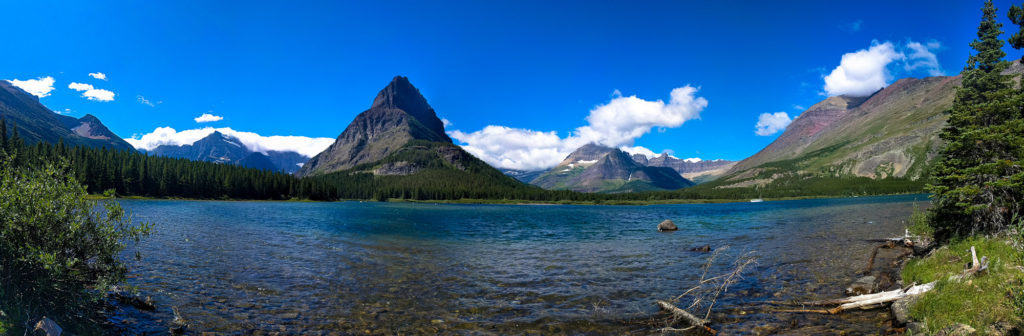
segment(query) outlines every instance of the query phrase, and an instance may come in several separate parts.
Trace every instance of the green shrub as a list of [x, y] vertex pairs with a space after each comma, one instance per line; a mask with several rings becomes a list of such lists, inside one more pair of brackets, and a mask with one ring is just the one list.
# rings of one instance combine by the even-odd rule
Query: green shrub
[[52, 318], [74, 333], [76, 326], [89, 326], [96, 315], [98, 301], [109, 286], [123, 281], [128, 267], [117, 257], [126, 247], [149, 232], [149, 225], [134, 225], [118, 203], [111, 201], [97, 202], [88, 200], [86, 190], [65, 169], [49, 164], [34, 168], [13, 168], [8, 159], [0, 157], [0, 310], [7, 316], [0, 319], [0, 327], [16, 333], [26, 322], [45, 316]]

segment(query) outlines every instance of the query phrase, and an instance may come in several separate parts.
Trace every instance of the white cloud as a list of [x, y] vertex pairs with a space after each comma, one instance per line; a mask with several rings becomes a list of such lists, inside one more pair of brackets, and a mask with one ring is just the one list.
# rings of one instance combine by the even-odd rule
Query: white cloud
[[103, 89], [96, 89], [91, 85], [82, 83], [72, 82], [68, 87], [73, 90], [83, 92], [81, 96], [91, 100], [108, 102], [114, 100], [115, 93], [111, 91]]
[[447, 133], [463, 144], [463, 148], [495, 167], [529, 170], [548, 168], [556, 165], [574, 150], [588, 143], [596, 143], [608, 146], [633, 148], [634, 141], [656, 127], [677, 127], [688, 121], [699, 117], [699, 113], [708, 106], [708, 100], [696, 96], [697, 88], [686, 86], [672, 90], [668, 104], [661, 100], [649, 101], [634, 96], [624, 97], [616, 93], [609, 102], [595, 107], [586, 118], [588, 124], [577, 128], [563, 139], [554, 131], [547, 132], [493, 125], [478, 131], [467, 133], [457, 130]]
[[453, 124], [452, 122], [445, 118], [441, 118], [442, 123], [445, 128], [452, 126]]
[[908, 39], [906, 45], [898, 46], [888, 41], [881, 43], [874, 41], [868, 49], [863, 49], [842, 55], [840, 64], [828, 75], [824, 77], [824, 91], [829, 96], [843, 95], [858, 96], [867, 96], [888, 85], [893, 78], [890, 66], [894, 64], [903, 65], [894, 69], [904, 71], [899, 75], [909, 75], [915, 71], [922, 70], [930, 76], [945, 75], [934, 52], [942, 47], [936, 40], [921, 44]]
[[307, 157], [312, 157], [326, 149], [334, 142], [334, 138], [315, 138], [300, 136], [264, 136], [251, 132], [236, 131], [230, 128], [215, 128], [209, 127], [179, 131], [169, 127], [158, 127], [153, 132], [140, 136], [124, 139], [137, 149], [146, 150], [151, 150], [161, 145], [173, 145], [177, 146], [191, 144], [209, 135], [216, 130], [226, 135], [238, 138], [249, 150], [258, 152], [277, 151], [293, 151]]
[[49, 96], [54, 89], [53, 84], [54, 86], [55, 81], [53, 77], [48, 76], [46, 77], [40, 77], [36, 79], [20, 80], [14, 79], [8, 80], [12, 85], [40, 98]]
[[649, 159], [656, 157], [658, 154], [647, 148], [642, 146], [622, 146], [618, 148], [623, 151], [632, 155], [639, 154], [643, 155]]
[[107, 81], [107, 77], [106, 74], [100, 72], [97, 72], [93, 73], [89, 73], [88, 75], [96, 79]]
[[907, 62], [905, 66], [905, 70], [912, 71], [919, 69], [923, 69], [931, 76], [941, 76], [945, 74], [941, 67], [933, 50], [937, 50], [941, 48], [941, 44], [936, 41], [931, 41], [923, 44], [918, 42], [908, 41], [906, 46], [910, 52], [907, 56]]
[[890, 42], [878, 44], [876, 40], [869, 49], [843, 54], [840, 64], [829, 75], [824, 78], [825, 83], [824, 90], [830, 96], [840, 95], [867, 96], [886, 86], [891, 77], [887, 68], [889, 64], [904, 57], [901, 53], [896, 52], [894, 45]]
[[223, 119], [223, 117], [215, 115], [213, 115], [209, 113], [205, 113], [200, 116], [195, 118], [194, 117], [195, 122], [200, 123], [212, 122], [219, 121]]
[[140, 104], [147, 105], [154, 108], [155, 104], [151, 102], [143, 96], [141, 95], [137, 95], [137, 100]]
[[684, 161], [692, 163], [695, 163], [703, 161], [702, 159], [698, 157], [693, 157], [695, 158], [690, 158], [684, 159]]
[[762, 136], [767, 136], [772, 135], [784, 130], [790, 124], [792, 120], [786, 112], [778, 112], [774, 113], [761, 113], [755, 126], [755, 134]]

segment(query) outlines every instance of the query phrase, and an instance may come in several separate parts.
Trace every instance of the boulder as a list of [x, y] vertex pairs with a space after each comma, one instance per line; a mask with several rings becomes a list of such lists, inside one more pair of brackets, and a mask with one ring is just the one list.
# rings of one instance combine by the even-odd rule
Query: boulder
[[35, 325], [33, 330], [33, 334], [37, 335], [54, 336], [60, 336], [62, 333], [62, 328], [54, 321], [44, 316]]
[[944, 328], [935, 334], [937, 336], [965, 336], [972, 335], [976, 334], [976, 330], [968, 325], [962, 324], [957, 323]]
[[897, 326], [903, 326], [907, 324], [910, 320], [909, 315], [909, 310], [917, 298], [914, 296], [910, 296], [894, 301], [891, 306], [891, 312], [893, 320]]
[[677, 226], [670, 220], [666, 219], [658, 225], [658, 231], [674, 231], [678, 230]]
[[875, 288], [875, 283], [876, 277], [872, 276], [865, 276], [860, 278], [846, 288], [846, 294], [851, 296], [858, 295], [869, 294], [873, 292]]

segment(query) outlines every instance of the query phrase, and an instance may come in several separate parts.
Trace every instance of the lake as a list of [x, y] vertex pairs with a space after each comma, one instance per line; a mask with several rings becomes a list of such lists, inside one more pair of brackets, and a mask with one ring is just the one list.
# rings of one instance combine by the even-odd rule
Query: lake
[[[233, 334], [283, 333], [288, 334], [435, 334], [513, 334], [528, 333], [603, 334], [650, 333], [650, 319], [658, 311], [652, 301], [677, 296], [697, 282], [709, 254], [689, 250], [703, 244], [724, 251], [710, 273], [720, 273], [730, 269], [731, 258], [748, 252], [759, 258], [742, 279], [718, 300], [713, 318], [724, 334], [748, 333], [756, 328], [809, 333], [841, 330], [857, 333], [880, 333], [888, 327], [888, 310], [853, 312], [839, 316], [815, 316], [776, 312], [760, 303], [769, 300], [810, 300], [844, 296], [843, 288], [858, 276], [875, 244], [865, 239], [900, 236], [913, 209], [926, 206], [927, 195], [894, 196], [714, 204], [628, 206], [536, 205], [475, 205], [349, 202], [332, 203], [142, 200], [119, 200], [136, 220], [153, 223], [155, 232], [136, 247], [142, 258], [134, 261], [134, 248], [125, 253], [133, 259], [128, 283], [157, 301], [158, 310], [149, 314], [124, 307], [111, 320], [126, 333], [166, 332], [174, 308], [191, 323], [191, 331], [211, 331]], [[678, 224], [680, 231], [663, 233], [655, 229], [666, 218]]]

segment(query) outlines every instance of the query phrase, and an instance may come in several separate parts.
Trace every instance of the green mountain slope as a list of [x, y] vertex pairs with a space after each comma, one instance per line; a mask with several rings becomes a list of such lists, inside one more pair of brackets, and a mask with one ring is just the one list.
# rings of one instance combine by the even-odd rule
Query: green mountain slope
[[[902, 79], [867, 97], [834, 96], [817, 103], [793, 121], [779, 137], [756, 155], [738, 163], [721, 178], [695, 188], [693, 192], [711, 195], [752, 196], [848, 195], [920, 192], [928, 181], [929, 169], [943, 143], [938, 135], [947, 120], [945, 112], [951, 106], [956, 87], [962, 82], [960, 76]], [[1021, 74], [1021, 66], [1015, 63], [1010, 72]]]
[[[939, 76], [919, 79], [915, 78], [902, 79], [868, 97], [833, 96], [813, 106], [796, 118], [774, 142], [753, 156], [738, 163], [721, 178], [692, 190], [709, 194], [735, 194], [754, 195], [770, 193], [780, 196], [791, 196], [811, 194], [843, 194], [909, 192], [920, 191], [927, 182], [930, 166], [942, 145], [938, 135], [947, 118], [945, 111], [951, 106], [955, 90], [960, 84], [960, 76]], [[1018, 74], [1022, 71], [1020, 64], [1016, 64], [1009, 70]]]
[[10, 82], [0, 80], [0, 117], [4, 118], [10, 127], [16, 126], [20, 137], [28, 143], [44, 142], [55, 143], [62, 141], [67, 145], [74, 146], [104, 147], [112, 149], [135, 151], [133, 147], [108, 129], [95, 116], [87, 115], [78, 119], [69, 116], [65, 116], [55, 113], [40, 103], [38, 98], [14, 86]]

